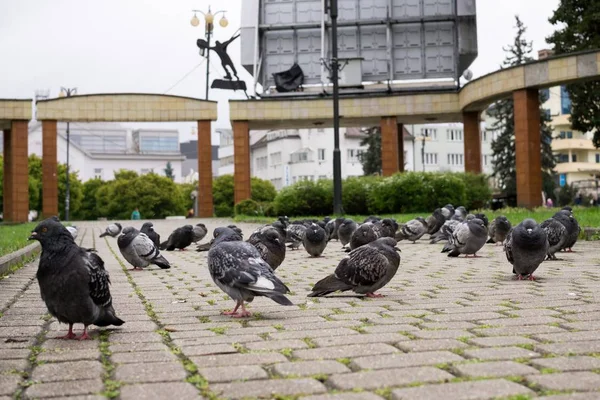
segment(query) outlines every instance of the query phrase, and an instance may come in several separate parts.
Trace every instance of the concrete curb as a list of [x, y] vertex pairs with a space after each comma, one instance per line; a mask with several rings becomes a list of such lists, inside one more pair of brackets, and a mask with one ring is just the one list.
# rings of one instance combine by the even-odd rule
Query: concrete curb
[[12, 266], [40, 252], [41, 248], [39, 242], [35, 242], [27, 246], [12, 253], [6, 255], [0, 258], [0, 275], [4, 274]]

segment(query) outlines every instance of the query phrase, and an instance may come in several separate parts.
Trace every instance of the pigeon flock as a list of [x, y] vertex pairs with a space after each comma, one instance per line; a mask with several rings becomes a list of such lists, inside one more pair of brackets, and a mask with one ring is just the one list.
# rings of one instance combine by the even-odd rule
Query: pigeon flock
[[[526, 219], [514, 227], [504, 215], [489, 222], [485, 214], [469, 214], [465, 207], [448, 204], [435, 210], [428, 218], [418, 217], [400, 226], [394, 219], [370, 216], [361, 223], [348, 218], [307, 219], [292, 221], [282, 215], [273, 223], [258, 227], [245, 241], [242, 230], [233, 224], [214, 229], [210, 242], [198, 243], [207, 236], [208, 230], [202, 223], [177, 227], [163, 243], [151, 222], [145, 222], [140, 229], [115, 223], [109, 224], [100, 236], [117, 238], [117, 245], [124, 259], [136, 270], [142, 270], [153, 264], [164, 270], [172, 267], [161, 251], [184, 251], [194, 242], [197, 252], [207, 252], [208, 270], [215, 284], [235, 302], [233, 310], [222, 313], [238, 318], [251, 316], [245, 305], [258, 296], [267, 297], [281, 305], [288, 306], [293, 304], [286, 296], [291, 291], [276, 274], [276, 270], [285, 261], [286, 251], [295, 251], [303, 247], [310, 257], [322, 257], [324, 250], [333, 241], [338, 241], [343, 256], [332, 273], [315, 284], [308, 297], [321, 297], [336, 292], [350, 291], [369, 297], [384, 297], [378, 291], [392, 280], [399, 268], [401, 259], [398, 243], [403, 240], [415, 243], [426, 235], [430, 244], [443, 243], [442, 252], [447, 252], [449, 257], [476, 257], [486, 243], [502, 246], [516, 279], [535, 280], [534, 273], [544, 260], [556, 260], [558, 251], [572, 251], [581, 229], [570, 207], [564, 207], [551, 218], [539, 224], [532, 219]], [[92, 324], [99, 326], [121, 325], [125, 322], [116, 316], [109, 288], [110, 280], [103, 261], [94, 249], [83, 248], [74, 243], [78, 233], [77, 227], [64, 227], [55, 216], [40, 222], [28, 239], [40, 241], [42, 252], [37, 275], [42, 297], [51, 313], [58, 321], [69, 324], [67, 339], [75, 338], [72, 324], [83, 323], [84, 329], [79, 339], [88, 339], [87, 328]]]

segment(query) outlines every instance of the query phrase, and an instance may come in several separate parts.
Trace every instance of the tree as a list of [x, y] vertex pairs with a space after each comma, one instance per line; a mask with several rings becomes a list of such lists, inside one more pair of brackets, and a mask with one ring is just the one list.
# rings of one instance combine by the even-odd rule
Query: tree
[[366, 136], [360, 143], [361, 146], [367, 146], [367, 149], [361, 155], [360, 160], [363, 167], [363, 171], [364, 175], [368, 175], [381, 174], [382, 167], [381, 152], [381, 131], [380, 127], [373, 127], [365, 129]]
[[167, 162], [166, 167], [164, 170], [165, 174], [165, 176], [173, 181], [174, 181], [175, 177], [174, 175], [174, 171], [170, 162]]
[[[563, 26], [546, 39], [548, 43], [553, 44], [555, 53], [560, 54], [585, 50], [596, 49], [600, 47], [600, 2], [596, 0], [562, 0], [549, 21], [554, 25], [559, 24]], [[594, 132], [593, 142], [596, 148], [600, 147], [600, 80], [573, 84], [565, 86], [571, 101], [571, 123], [573, 128], [582, 132]]]
[[[492, 175], [498, 178], [501, 188], [509, 198], [516, 199], [515, 138], [514, 115], [514, 106], [512, 98], [506, 98], [495, 103], [486, 111], [495, 120], [488, 131], [497, 132], [497, 137], [492, 141], [493, 163], [493, 171]], [[551, 150], [552, 129], [548, 124], [550, 116], [542, 107], [542, 103], [547, 99], [540, 93], [540, 118], [542, 165], [542, 170], [544, 177], [544, 190], [552, 194], [553, 186], [552, 172], [555, 166], [555, 158]], [[501, 68], [509, 67], [522, 64], [532, 60], [531, 54], [532, 50], [531, 42], [527, 41], [524, 36], [526, 28], [517, 15], [515, 16], [517, 32], [513, 44], [503, 49], [507, 54]]]

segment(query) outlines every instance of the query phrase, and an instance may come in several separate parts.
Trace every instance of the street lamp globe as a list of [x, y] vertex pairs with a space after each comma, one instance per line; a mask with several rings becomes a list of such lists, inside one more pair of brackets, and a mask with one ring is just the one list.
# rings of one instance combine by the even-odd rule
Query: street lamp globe
[[205, 20], [206, 24], [212, 24], [214, 20], [214, 16], [209, 9], [208, 13], [205, 14]]
[[198, 26], [200, 22], [195, 13], [194, 16], [192, 18], [190, 22], [192, 26], [196, 27]]
[[220, 19], [219, 24], [220, 26], [224, 28], [228, 26], [228, 21], [225, 16], [224, 14], [223, 17]]
[[61, 89], [61, 90], [58, 95], [58, 97], [62, 97], [61, 98], [66, 96], [66, 95], [65, 91]]

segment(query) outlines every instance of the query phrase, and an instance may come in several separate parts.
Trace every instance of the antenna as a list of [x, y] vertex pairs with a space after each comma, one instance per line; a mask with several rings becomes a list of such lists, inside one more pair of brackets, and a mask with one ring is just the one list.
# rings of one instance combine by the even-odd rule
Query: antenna
[[468, 81], [469, 81], [473, 78], [473, 74], [471, 70], [469, 69], [468, 69], [464, 71], [462, 77]]

